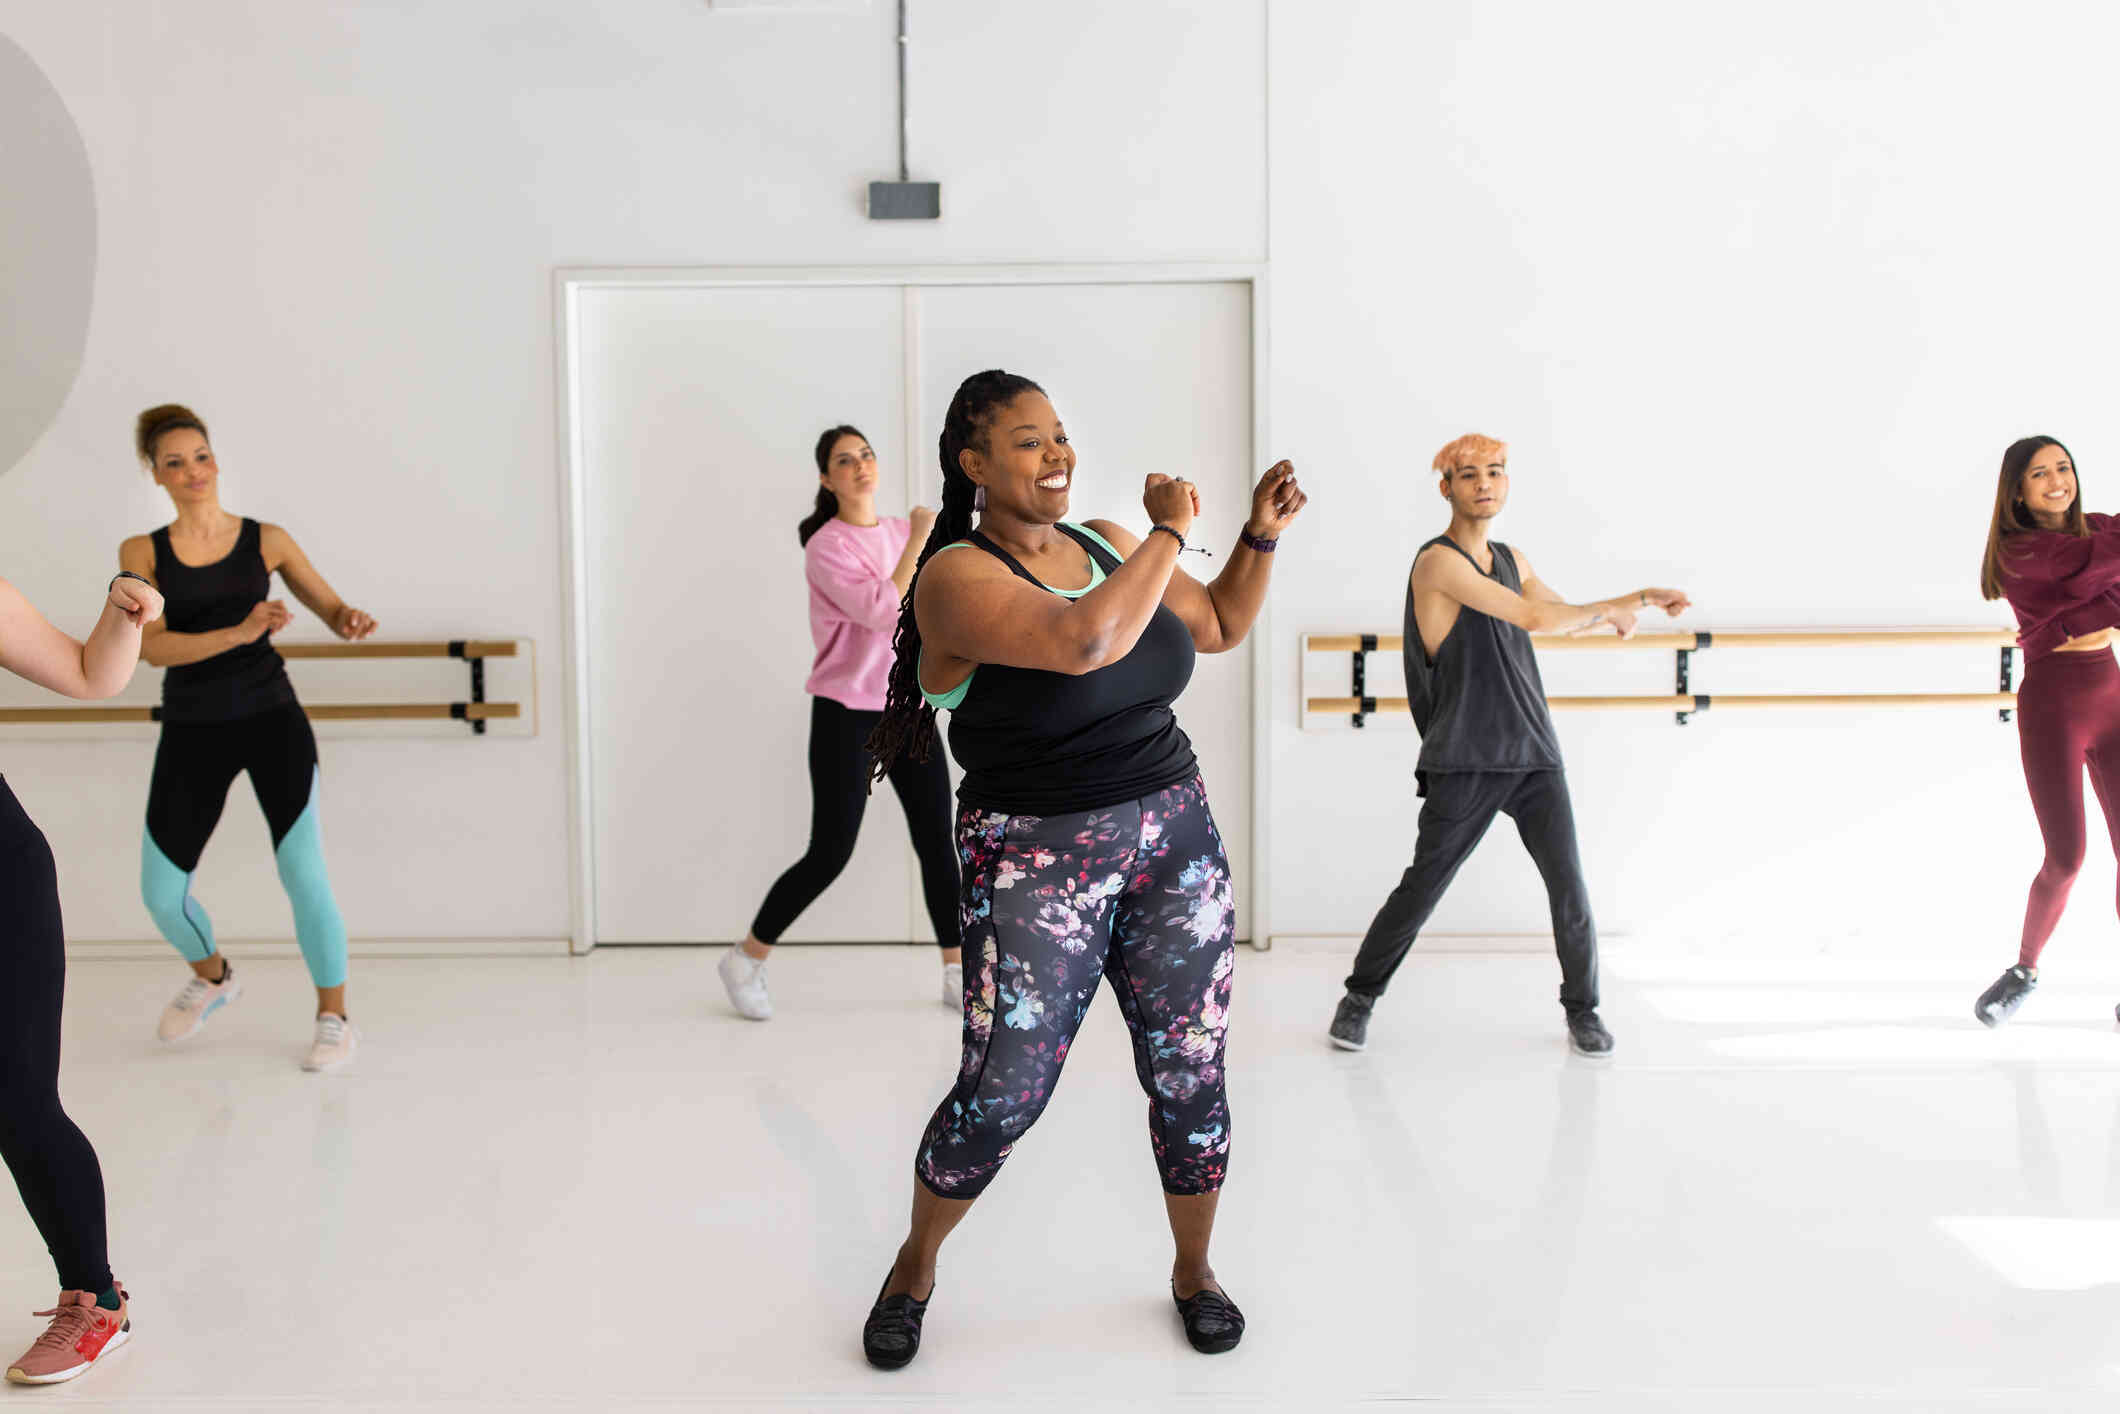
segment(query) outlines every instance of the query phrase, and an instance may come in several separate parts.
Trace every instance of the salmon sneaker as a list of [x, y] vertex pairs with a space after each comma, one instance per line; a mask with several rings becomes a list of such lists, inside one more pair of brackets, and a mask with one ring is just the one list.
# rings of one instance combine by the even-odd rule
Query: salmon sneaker
[[118, 1311], [106, 1311], [97, 1305], [97, 1294], [84, 1291], [63, 1291], [55, 1309], [34, 1314], [52, 1318], [49, 1328], [6, 1372], [9, 1382], [34, 1385], [59, 1383], [75, 1379], [130, 1339], [129, 1299], [120, 1285]]

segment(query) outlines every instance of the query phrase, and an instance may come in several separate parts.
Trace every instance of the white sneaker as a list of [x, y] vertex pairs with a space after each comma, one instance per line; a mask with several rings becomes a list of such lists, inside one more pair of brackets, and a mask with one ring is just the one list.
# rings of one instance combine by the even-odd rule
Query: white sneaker
[[944, 964], [941, 1000], [945, 1006], [953, 1010], [961, 1011], [964, 1005], [964, 979], [962, 964]]
[[335, 1014], [325, 1013], [317, 1018], [314, 1042], [302, 1065], [303, 1070], [310, 1072], [331, 1072], [343, 1068], [353, 1057], [359, 1038], [358, 1030], [346, 1019]]
[[160, 1015], [157, 1031], [159, 1039], [166, 1043], [179, 1041], [196, 1034], [217, 1011], [240, 998], [243, 988], [230, 970], [218, 984], [194, 975]]
[[765, 962], [748, 956], [740, 945], [731, 945], [716, 967], [725, 986], [731, 1005], [744, 1019], [761, 1020], [771, 1019], [773, 1010], [764, 979]]

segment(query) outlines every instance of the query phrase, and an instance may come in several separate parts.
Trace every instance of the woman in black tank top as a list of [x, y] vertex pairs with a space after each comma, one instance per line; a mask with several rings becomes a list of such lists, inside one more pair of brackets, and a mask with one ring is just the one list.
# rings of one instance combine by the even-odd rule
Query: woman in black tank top
[[186, 1039], [242, 994], [202, 908], [191, 894], [191, 879], [236, 775], [247, 772], [271, 830], [278, 872], [292, 904], [297, 939], [318, 994], [315, 1034], [304, 1068], [334, 1071], [350, 1060], [358, 1037], [347, 1018], [345, 930], [323, 861], [317, 799], [318, 764], [314, 736], [270, 636], [292, 620], [285, 602], [269, 598], [272, 574], [279, 573], [295, 596], [343, 639], [363, 640], [376, 628], [373, 618], [341, 601], [284, 529], [227, 513], [218, 502], [218, 468], [203, 421], [182, 406], [166, 405], [140, 415], [135, 449], [177, 508], [173, 524], [121, 544], [120, 568], [153, 582], [167, 601], [164, 615], [146, 628], [142, 657], [167, 670], [142, 852], [142, 895], [158, 928], [190, 965], [194, 977], [164, 1011], [157, 1030], [164, 1042]]
[[1189, 679], [1195, 651], [1224, 652], [1242, 641], [1264, 603], [1276, 537], [1306, 501], [1287, 462], [1269, 470], [1256, 491], [1246, 532], [1211, 586], [1176, 569], [1201, 501], [1191, 482], [1150, 475], [1143, 502], [1153, 529], [1140, 539], [1112, 521], [1065, 522], [1076, 457], [1045, 393], [1029, 380], [996, 371], [973, 376], [956, 392], [941, 439], [942, 509], [901, 615], [887, 706], [872, 743], [879, 775], [904, 753], [923, 759], [933, 747], [935, 706], [951, 710], [951, 746], [966, 774], [959, 796], [966, 1023], [959, 1079], [931, 1118], [917, 1151], [912, 1225], [863, 1329], [869, 1361], [895, 1369], [915, 1356], [939, 1247], [1042, 1111], [1101, 979], [1109, 980], [1131, 1035], [1176, 1251], [1170, 1287], [1192, 1345], [1206, 1353], [1235, 1347], [1245, 1320], [1215, 1282], [1207, 1252], [1230, 1143], [1223, 1054], [1236, 933], [1228, 868], [1190, 745], [1170, 707]]

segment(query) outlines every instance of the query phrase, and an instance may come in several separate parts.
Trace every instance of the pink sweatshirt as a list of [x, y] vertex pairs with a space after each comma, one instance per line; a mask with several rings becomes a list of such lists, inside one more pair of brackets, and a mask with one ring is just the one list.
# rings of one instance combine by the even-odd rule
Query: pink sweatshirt
[[902, 518], [883, 517], [875, 527], [858, 527], [837, 519], [827, 520], [805, 546], [810, 622], [816, 658], [805, 689], [811, 694], [832, 699], [853, 710], [880, 711], [884, 707], [901, 596], [890, 576], [910, 539], [910, 523]]
[[2089, 513], [2086, 518], [2092, 534], [2084, 539], [2063, 532], [2035, 531], [2018, 533], [2005, 541], [2003, 587], [2020, 625], [2019, 640], [2028, 666], [2071, 638], [2120, 625], [2120, 521], [2106, 514]]

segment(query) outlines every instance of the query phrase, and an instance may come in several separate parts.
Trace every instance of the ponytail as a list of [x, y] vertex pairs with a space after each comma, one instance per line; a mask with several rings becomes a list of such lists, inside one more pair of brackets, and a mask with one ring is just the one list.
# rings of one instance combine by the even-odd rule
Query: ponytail
[[[822, 526], [837, 516], [839, 508], [838, 497], [827, 487], [820, 484], [812, 513], [798, 524], [799, 541], [804, 547]], [[839, 425], [822, 432], [817, 441], [814, 453], [820, 479], [827, 473], [832, 450], [842, 437], [853, 436], [867, 442], [865, 435], [852, 425]]]
[[943, 482], [940, 510], [903, 599], [893, 643], [894, 655], [882, 717], [865, 744], [873, 759], [872, 782], [883, 780], [901, 756], [923, 763], [930, 759], [936, 739], [936, 710], [927, 702], [918, 678], [922, 639], [914, 607], [921, 570], [939, 550], [965, 538], [973, 529], [976, 486], [962, 469], [960, 453], [969, 446], [984, 450], [991, 414], [1025, 392], [1043, 392], [1033, 380], [999, 370], [987, 370], [963, 381], [947, 411], [938, 449]]

